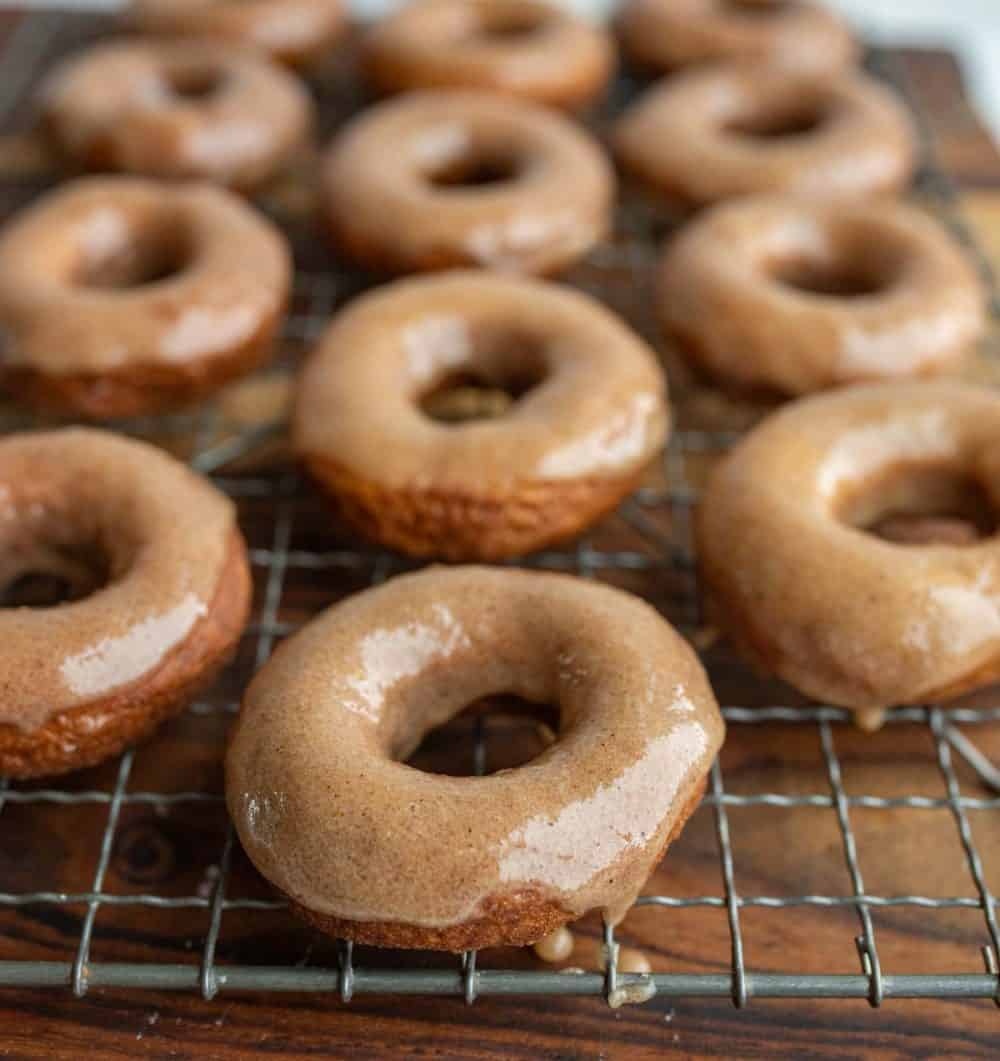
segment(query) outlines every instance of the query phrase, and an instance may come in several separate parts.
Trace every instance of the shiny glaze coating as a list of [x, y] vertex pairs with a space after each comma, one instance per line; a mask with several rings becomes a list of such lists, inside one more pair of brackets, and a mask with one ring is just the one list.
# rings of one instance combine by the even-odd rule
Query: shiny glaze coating
[[743, 4], [725, 0], [629, 0], [620, 15], [619, 28], [625, 49], [634, 61], [652, 70], [669, 71], [693, 64], [724, 60], [756, 60], [814, 73], [836, 72], [850, 65], [857, 57], [858, 47], [846, 23], [833, 11], [809, 0], [744, 0]]
[[732, 65], [680, 73], [653, 87], [624, 113], [613, 131], [613, 145], [624, 167], [642, 183], [677, 207], [692, 208], [740, 195], [791, 192], [826, 197], [860, 196], [896, 192], [909, 182], [914, 164], [914, 136], [907, 114], [889, 89], [861, 72], [827, 78], [757, 65]]
[[290, 66], [299, 67], [310, 65], [328, 53], [342, 36], [347, 26], [346, 10], [342, 0], [132, 0], [127, 17], [131, 25], [142, 33], [181, 38], [207, 38], [253, 47]]
[[[618, 502], [632, 487], [639, 473], [662, 446], [668, 427], [665, 380], [651, 350], [620, 321], [588, 296], [554, 285], [486, 272], [460, 271], [401, 281], [356, 300], [333, 321], [301, 375], [293, 421], [294, 446], [316, 478], [336, 497], [345, 516], [371, 537], [411, 553], [461, 559], [513, 556], [574, 534]], [[500, 418], [438, 423], [421, 410], [421, 399], [464, 373], [497, 385], [529, 388]]]
[[816, 699], [862, 711], [935, 700], [988, 683], [1000, 676], [1000, 541], [995, 533], [972, 544], [896, 544], [859, 529], [894, 511], [931, 512], [944, 487], [966, 480], [977, 483], [995, 513], [1000, 510], [1000, 394], [953, 381], [859, 386], [801, 400], [772, 415], [737, 445], [712, 474], [697, 520], [698, 553], [713, 618], [755, 660]]
[[[411, 93], [375, 106], [354, 120], [335, 140], [324, 163], [324, 186], [328, 219], [336, 244], [364, 265], [396, 272], [440, 269], [458, 265], [478, 265], [525, 273], [548, 274], [567, 267], [587, 252], [608, 230], [615, 183], [609, 163], [598, 145], [566, 119], [539, 106], [487, 93], [455, 90]], [[463, 185], [450, 178], [481, 166], [499, 168], [510, 176], [492, 183]]]
[[[718, 379], [743, 388], [765, 388], [789, 394], [799, 394], [853, 382], [955, 371], [986, 329], [985, 294], [972, 266], [946, 230], [924, 211], [897, 203], [854, 201], [846, 203], [787, 198], [759, 198], [724, 203], [695, 218], [668, 246], [657, 276], [657, 309], [666, 334], [692, 361]], [[827, 289], [803, 289], [795, 284], [818, 280]]]
[[376, 23], [364, 42], [367, 74], [379, 91], [394, 92], [436, 88], [475, 88], [500, 92], [560, 107], [579, 107], [593, 99], [607, 84], [614, 66], [614, 50], [607, 32], [547, 0], [416, 0]]
[[97, 430], [76, 428], [8, 436], [0, 442], [0, 585], [4, 590], [35, 574], [58, 577], [75, 590], [68, 602], [44, 607], [10, 606], [0, 608], [0, 689], [0, 769], [5, 774], [28, 776], [87, 765], [122, 748], [122, 729], [138, 734], [185, 703], [184, 694], [212, 675], [239, 638], [249, 605], [250, 587], [245, 548], [237, 528], [233, 504], [205, 480], [153, 446]]
[[103, 43], [58, 65], [42, 84], [41, 105], [46, 128], [62, 154], [86, 169], [119, 171], [167, 179], [192, 178], [209, 180], [248, 190], [273, 178], [306, 143], [311, 125], [311, 101], [295, 77], [252, 53], [222, 52], [218, 45], [201, 42], [133, 41]]
[[[620, 921], [650, 873], [677, 821], [701, 785], [723, 737], [723, 722], [702, 669], [689, 645], [650, 606], [616, 589], [561, 575], [471, 567], [430, 570], [394, 579], [331, 608], [282, 645], [250, 685], [225, 759], [227, 804], [244, 848], [262, 874], [309, 913], [334, 917], [345, 934], [399, 945], [457, 947], [535, 941], [556, 925], [521, 933], [516, 920], [492, 920], [488, 912], [513, 902], [531, 923], [535, 905], [559, 910], [558, 924], [596, 907]], [[429, 775], [402, 764], [427, 732], [478, 699], [500, 691], [560, 709], [557, 741], [527, 765], [483, 777]]]
[[11, 390], [38, 405], [95, 417], [134, 414], [192, 400], [261, 362], [268, 355], [288, 297], [291, 271], [289, 250], [279, 230], [232, 194], [207, 185], [167, 185], [140, 178], [81, 178], [49, 192], [13, 218], [0, 232], [0, 378]]

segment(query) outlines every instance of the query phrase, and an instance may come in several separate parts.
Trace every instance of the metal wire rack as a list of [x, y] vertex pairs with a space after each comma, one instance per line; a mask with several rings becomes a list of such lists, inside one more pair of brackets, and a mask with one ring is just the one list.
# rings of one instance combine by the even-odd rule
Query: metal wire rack
[[[953, 755], [957, 753], [987, 787], [1000, 791], [998, 771], [959, 725], [973, 729], [1000, 721], [1000, 705], [944, 711], [934, 706], [894, 710], [887, 725], [918, 724], [929, 730], [945, 796], [848, 794], [834, 732], [849, 720], [846, 712], [825, 705], [724, 707], [734, 742], [745, 727], [815, 726], [828, 790], [807, 794], [728, 792], [720, 763], [714, 765], [705, 802], [712, 810], [722, 894], [642, 896], [636, 906], [662, 909], [717, 908], [726, 916], [731, 954], [727, 972], [661, 972], [639, 975], [620, 972], [614, 930], [604, 927], [605, 968], [573, 974], [528, 968], [481, 968], [473, 951], [445, 969], [356, 962], [350, 943], [339, 945], [336, 962], [314, 967], [299, 961], [256, 963], [219, 960], [227, 924], [234, 916], [280, 910], [283, 905], [265, 897], [231, 895], [236, 846], [228, 823], [205, 857], [201, 884], [170, 895], [142, 886], [128, 892], [109, 889], [108, 876], [124, 815], [133, 808], [223, 813], [218, 771], [198, 790], [134, 787], [138, 750], [129, 750], [104, 776], [109, 783], [80, 788], [63, 778], [60, 787], [0, 783], [0, 808], [41, 807], [56, 813], [90, 808], [99, 816], [99, 842], [87, 888], [61, 888], [59, 865], [52, 866], [52, 880], [16, 890], [0, 876], [0, 912], [49, 908], [83, 913], [62, 923], [73, 949], [66, 960], [0, 959], [0, 985], [71, 989], [79, 997], [93, 986], [193, 990], [210, 999], [223, 990], [327, 991], [348, 1002], [355, 993], [452, 994], [472, 1003], [478, 996], [521, 994], [602, 995], [613, 1003], [652, 997], [728, 997], [740, 1008], [754, 998], [860, 998], [876, 1007], [889, 998], [994, 998], [1000, 1005], [1000, 938], [995, 904], [969, 813], [1000, 813], [1000, 796], [972, 797], [963, 794]], [[394, 555], [300, 536], [309, 519], [310, 494], [286, 464], [245, 471], [245, 461], [273, 440], [275, 425], [235, 426], [214, 406], [190, 415], [124, 423], [119, 427], [178, 448], [239, 502], [258, 582], [258, 608], [230, 678], [189, 712], [193, 719], [223, 720], [235, 709], [239, 687], [282, 638], [330, 599], [318, 595], [314, 606], [287, 608], [288, 583], [332, 575], [354, 589], [379, 582], [404, 566]], [[633, 534], [634, 548], [603, 548], [599, 529], [569, 550], [544, 552], [523, 562], [595, 578], [657, 578], [668, 590], [662, 606], [673, 622], [692, 633], [701, 623], [688, 517], [698, 489], [690, 473], [691, 460], [710, 459], [732, 443], [733, 431], [708, 431], [682, 421], [655, 476], [615, 517]], [[731, 814], [735, 808], [816, 808], [834, 814], [850, 888], [845, 894], [743, 894], [732, 839]], [[972, 895], [875, 894], [867, 891], [851, 816], [862, 809], [936, 809], [950, 812], [966, 859]], [[755, 907], [785, 910], [796, 907], [843, 908], [857, 913], [856, 973], [760, 972], [750, 968], [744, 954], [743, 912]], [[965, 972], [885, 972], [871, 912], [888, 907], [979, 910], [985, 925], [984, 968]], [[106, 29], [104, 20], [36, 13], [21, 20], [3, 55], [0, 114], [8, 127], [25, 120], [23, 101], [44, 62]], [[101, 911], [132, 910], [139, 916], [190, 911], [199, 919], [190, 933], [200, 941], [196, 961], [106, 961], [93, 957]], [[364, 282], [321, 257], [318, 265], [300, 267], [286, 338], [289, 349], [312, 339], [335, 308]], [[654, 250], [647, 217], [629, 208], [620, 219], [621, 238], [596, 254], [576, 279], [598, 291], [613, 274], [639, 293]], [[918, 111], [925, 156], [917, 191], [948, 224], [980, 268], [1000, 318], [1000, 298], [991, 268], [956, 207], [956, 190], [935, 159], [933, 143]], [[875, 53], [871, 64], [913, 103], [910, 85], [889, 54]], [[38, 191], [38, 181], [9, 179], [0, 186], [6, 211]], [[481, 773], [486, 761], [487, 725], [477, 724], [474, 762]], [[222, 730], [201, 751], [217, 761]], [[9, 410], [2, 419], [6, 430], [26, 421]], [[69, 861], [84, 838], [73, 837], [63, 855]], [[307, 245], [298, 248], [300, 263], [316, 256]]]

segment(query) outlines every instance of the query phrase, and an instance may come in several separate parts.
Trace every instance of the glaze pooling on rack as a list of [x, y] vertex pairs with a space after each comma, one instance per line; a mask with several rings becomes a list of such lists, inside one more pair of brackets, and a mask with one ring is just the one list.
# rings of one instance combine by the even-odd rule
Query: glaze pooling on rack
[[[231, 991], [311, 991], [350, 997], [374, 993], [445, 994], [471, 1002], [480, 997], [535, 994], [601, 996], [634, 984], [638, 994], [731, 999], [741, 1004], [759, 998], [995, 998], [998, 988], [995, 902], [969, 820], [974, 813], [1000, 814], [1000, 795], [965, 795], [958, 784], [953, 753], [965, 758], [983, 724], [1000, 722], [1000, 707], [965, 707], [935, 714], [920, 706], [891, 711], [886, 722], [890, 734], [907, 725], [928, 728], [946, 784], [944, 797], [919, 793], [884, 796], [846, 790], [835, 747], [849, 713], [826, 705], [749, 707], [734, 704], [723, 708], [734, 741], [764, 725], [781, 741], [785, 725], [811, 726], [829, 735], [828, 788], [798, 794], [727, 790], [721, 770], [704, 803], [716, 816], [715, 843], [726, 886], [713, 893], [685, 896], [662, 894], [641, 896], [636, 907], [660, 907], [664, 919], [674, 911], [705, 908], [726, 916], [732, 943], [730, 967], [721, 971], [626, 973], [616, 967], [571, 975], [547, 970], [485, 968], [472, 951], [445, 969], [375, 968], [346, 945], [331, 965], [273, 964], [220, 960], [231, 921], [243, 910], [262, 916], [283, 906], [272, 899], [230, 893], [235, 851], [231, 833], [222, 832], [218, 848], [204, 852], [205, 862], [219, 868], [209, 890], [170, 895], [147, 887], [115, 891], [107, 875], [120, 824], [129, 811], [158, 808], [207, 816], [220, 807], [221, 790], [191, 788], [159, 792], [138, 781], [132, 753], [126, 753], [106, 790], [75, 790], [63, 779], [41, 787], [0, 785], [0, 808], [51, 807], [56, 814], [90, 806], [104, 818], [93, 873], [80, 883], [32, 879], [29, 889], [0, 891], [0, 908], [54, 909], [80, 932], [67, 960], [0, 960], [0, 985], [40, 986], [60, 990], [118, 986], [141, 990], [179, 989], [211, 996]], [[301, 625], [301, 610], [282, 610], [288, 580], [333, 577], [357, 588], [403, 569], [398, 557], [299, 537], [310, 511], [306, 486], [290, 474], [240, 473], [234, 462], [274, 440], [273, 424], [221, 434], [218, 408], [157, 419], [139, 418], [116, 426], [184, 449], [247, 513], [266, 503], [270, 515], [249, 542], [263, 601], [245, 640], [237, 672], [246, 678], [269, 654], [276, 640]], [[701, 625], [687, 523], [698, 490], [685, 474], [690, 459], [702, 460], [723, 452], [739, 435], [731, 430], [705, 432], [683, 423], [663, 456], [670, 486], [646, 485], [619, 512], [638, 542], [611, 550], [592, 537], [567, 550], [552, 550], [527, 558], [523, 564], [604, 579], [637, 576], [680, 582], [668, 616], [690, 633]], [[732, 840], [740, 841], [738, 812], [799, 806], [834, 815], [851, 887], [838, 894], [750, 894]], [[961, 894], [873, 894], [864, 890], [865, 877], [874, 878], [856, 844], [854, 812], [947, 810], [955, 822], [975, 886]], [[858, 910], [861, 945], [856, 972], [800, 971], [758, 972], [748, 963], [740, 914], [748, 909], [786, 911], [800, 908]], [[957, 974], [877, 967], [876, 925], [867, 926], [864, 911], [980, 911], [988, 945], [983, 965]], [[198, 961], [103, 961], [98, 951], [104, 909], [198, 915], [203, 933]], [[41, 60], [92, 39], [107, 27], [107, 20], [39, 12], [23, 18], [3, 53], [0, 115], [9, 116], [38, 72]], [[313, 269], [297, 274], [295, 307], [284, 334], [298, 343], [316, 338], [332, 311], [363, 285], [352, 273]], [[956, 191], [933, 156], [926, 123], [918, 120], [925, 152], [918, 187], [963, 243], [989, 285], [995, 317], [1000, 306], [988, 261], [956, 208]], [[657, 253], [646, 211], [627, 205], [620, 220], [626, 241], [600, 247], [590, 262], [599, 276], [624, 270], [636, 284]], [[194, 704], [191, 718], [206, 722], [236, 710], [231, 687]], [[9, 210], [39, 189], [28, 180], [0, 181], [0, 205]], [[905, 74], [886, 53], [874, 53], [871, 64], [906, 92]], [[477, 726], [474, 758], [481, 772], [494, 744], [489, 724]], [[3, 423], [7, 430], [34, 425], [30, 418], [13, 412]], [[624, 101], [635, 87], [619, 81], [614, 99]], [[332, 129], [329, 112], [323, 112], [323, 129]], [[655, 517], [670, 514], [669, 530]]]

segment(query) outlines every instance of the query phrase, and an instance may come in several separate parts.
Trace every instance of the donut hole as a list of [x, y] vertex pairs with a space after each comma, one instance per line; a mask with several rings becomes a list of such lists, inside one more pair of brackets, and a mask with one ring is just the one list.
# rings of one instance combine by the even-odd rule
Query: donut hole
[[215, 96], [221, 89], [226, 79], [224, 72], [217, 67], [210, 65], [198, 65], [167, 69], [166, 80], [172, 95], [182, 100], [196, 103], [205, 101]]
[[422, 398], [420, 405], [425, 415], [438, 423], [458, 423], [499, 418], [507, 413], [513, 405], [532, 389], [539, 381], [533, 378], [511, 379], [504, 381], [492, 380], [476, 372], [466, 371], [450, 375]]
[[441, 189], [466, 189], [487, 188], [516, 180], [521, 175], [522, 167], [520, 160], [508, 154], [497, 152], [472, 152], [447, 160], [425, 174], [426, 178], [433, 187]]
[[978, 480], [958, 470], [929, 466], [913, 466], [893, 470], [850, 492], [838, 505], [840, 518], [851, 526], [897, 545], [972, 545], [996, 534], [998, 529], [997, 514], [987, 492]]
[[768, 270], [772, 280], [799, 293], [824, 297], [853, 298], [874, 296], [884, 292], [893, 284], [894, 276], [887, 263], [878, 261], [876, 254], [867, 257], [859, 255], [851, 260], [837, 259], [821, 261], [804, 256], [783, 258], [770, 263]]
[[792, 138], [809, 135], [819, 130], [828, 119], [828, 110], [819, 101], [796, 101], [786, 107], [750, 112], [733, 117], [724, 124], [725, 131], [731, 134], [763, 140]]
[[73, 543], [58, 542], [48, 545], [41, 543], [26, 549], [7, 549], [0, 568], [0, 607], [7, 608], [29, 607], [34, 608], [52, 607], [85, 599], [110, 583], [112, 575], [111, 557], [98, 542]]
[[718, 0], [722, 14], [744, 18], [757, 18], [768, 19], [786, 13], [792, 6], [789, 0]]
[[546, 372], [540, 349], [529, 337], [496, 336], [480, 338], [480, 347], [474, 364], [447, 372], [437, 378], [419, 397], [419, 406], [424, 415], [436, 422], [444, 424], [459, 424], [471, 421], [496, 419], [505, 415], [523, 398], [544, 380]]
[[534, 703], [512, 693], [503, 693], [479, 699], [450, 720], [428, 731], [413, 754], [406, 759], [407, 764], [423, 772], [455, 776], [485, 775], [522, 766], [535, 759], [553, 743], [558, 725], [558, 710], [551, 705]]
[[79, 286], [98, 289], [125, 291], [161, 282], [172, 278], [183, 271], [189, 264], [192, 256], [189, 240], [183, 226], [175, 223], [165, 223], [136, 228], [128, 234], [128, 238], [103, 245], [96, 251], [85, 248], [78, 261], [73, 278]]
[[482, 10], [476, 33], [490, 43], [516, 45], [532, 38], [543, 30], [551, 17], [549, 13], [538, 8], [499, 5]]

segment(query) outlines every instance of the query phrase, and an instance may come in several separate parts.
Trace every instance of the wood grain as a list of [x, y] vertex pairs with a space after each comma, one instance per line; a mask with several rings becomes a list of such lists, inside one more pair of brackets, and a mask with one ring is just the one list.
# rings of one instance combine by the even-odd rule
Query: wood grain
[[[727, 1002], [657, 998], [611, 1012], [602, 1000], [565, 998], [481, 999], [470, 1007], [455, 998], [358, 997], [346, 1006], [330, 995], [221, 994], [209, 1003], [192, 995], [93, 989], [80, 1001], [65, 991], [0, 990], [0, 1055], [23, 1058], [429, 1057], [567, 1059], [679, 1057], [802, 1058], [994, 1057], [1000, 1014], [990, 1002], [888, 1002], [878, 1013], [859, 1001], [756, 1001], [740, 1012]], [[119, 821], [105, 888], [113, 894], [209, 895], [227, 825], [221, 802], [126, 803]], [[730, 808], [737, 890], [743, 895], [850, 894], [840, 832], [830, 807]], [[949, 810], [851, 809], [866, 888], [872, 893], [972, 896], [973, 887]], [[0, 891], [89, 891], [108, 804], [9, 803], [0, 817]], [[942, 53], [904, 52], [899, 55], [932, 122], [941, 156], [968, 190], [967, 211], [991, 250], [1000, 250], [1000, 160], [966, 101], [954, 61]], [[137, 751], [128, 792], [221, 792], [220, 756], [230, 717], [218, 707], [235, 702], [254, 661], [259, 630], [250, 631], [233, 666], [206, 699], [213, 711], [184, 714]], [[753, 909], [741, 911], [747, 966], [758, 971], [858, 972], [856, 914], [849, 908]], [[722, 759], [728, 792], [830, 795], [829, 780], [815, 725], [733, 725]], [[979, 910], [897, 907], [873, 912], [877, 942], [885, 972], [981, 971], [979, 948], [987, 939]], [[837, 726], [836, 745], [848, 794], [945, 796], [927, 727], [897, 725], [873, 737]], [[587, 536], [594, 550], [628, 550], [649, 563], [650, 569], [601, 575], [648, 598], [688, 631], [700, 623], [690, 573], [662, 565], [661, 540], [683, 539], [684, 511], [648, 510], [642, 529], [617, 514]], [[91, 961], [182, 962], [197, 968], [209, 918], [206, 909], [156, 910], [104, 905], [95, 922]], [[727, 972], [731, 942], [724, 909], [699, 907], [679, 910], [635, 909], [621, 927], [620, 940], [643, 949], [655, 971]], [[279, 911], [226, 913], [219, 942], [219, 963], [336, 965], [334, 946]], [[86, 907], [40, 904], [0, 909], [0, 959], [72, 960]], [[646, 890], [684, 897], [723, 894], [714, 815], [704, 806], [697, 811]], [[378, 561], [365, 549], [359, 564], [288, 570], [278, 620], [289, 627], [368, 583]], [[250, 424], [281, 409], [303, 342], [290, 338], [273, 374], [223, 396], [224, 421]], [[669, 360], [681, 427], [736, 427], [761, 413], [700, 386]], [[0, 139], [0, 170], [10, 175], [4, 202], [11, 209], [56, 176], [36, 137], [23, 129]], [[606, 263], [573, 274], [655, 339], [644, 291], [627, 267]], [[749, 705], [789, 702], [795, 696], [776, 683], [757, 679], [717, 644], [707, 652], [721, 700]], [[348, 531], [333, 524], [322, 502], [305, 489], [291, 499], [293, 549], [324, 550], [359, 547]], [[291, 220], [301, 264], [318, 271], [327, 261], [307, 222], [313, 203], [301, 173], [273, 192], [270, 205]], [[490, 770], [530, 758], [539, 736], [533, 722], [490, 715]], [[460, 769], [471, 761], [471, 723], [467, 718], [432, 736], [417, 760], [426, 769]], [[1000, 820], [995, 810], [969, 812], [991, 887], [1000, 891]], [[241, 501], [241, 523], [253, 545], [268, 548], [276, 525], [273, 499], [249, 497]], [[455, 968], [450, 958], [359, 949], [356, 965]], [[238, 852], [227, 891], [228, 898], [270, 898], [270, 892]], [[59, 781], [68, 791], [113, 791], [116, 763]], [[580, 923], [574, 963], [596, 967], [599, 925], [593, 916]], [[541, 968], [530, 952], [507, 949], [481, 953], [481, 968]], [[1000, 760], [1000, 726], [981, 726], [972, 734], [993, 760]], [[695, 487], [715, 456], [689, 455], [683, 471]], [[165, 442], [178, 453], [191, 453], [191, 433], [182, 427]], [[965, 795], [988, 796], [969, 769], [958, 766]], [[280, 441], [256, 459], [256, 468], [282, 464]], [[257, 615], [264, 601], [268, 570], [257, 565]], [[340, 301], [365, 280], [359, 277], [338, 288]], [[315, 300], [299, 298], [300, 315], [316, 308]], [[663, 487], [662, 468], [647, 483]]]

